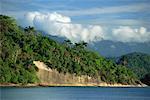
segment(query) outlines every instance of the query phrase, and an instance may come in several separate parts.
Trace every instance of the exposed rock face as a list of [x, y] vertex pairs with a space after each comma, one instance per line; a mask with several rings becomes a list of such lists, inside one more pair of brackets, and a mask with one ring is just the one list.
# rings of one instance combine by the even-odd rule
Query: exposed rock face
[[77, 76], [72, 74], [66, 73], [67, 74], [61, 73], [60, 73], [56, 70], [51, 69], [46, 65], [42, 62], [38, 61], [34, 61], [33, 63], [37, 66], [39, 70], [38, 69], [37, 75], [41, 82], [42, 83], [57, 84], [97, 84], [99, 83], [98, 79], [95, 78], [95, 79], [91, 77], [83, 75], [81, 76]]
[[67, 74], [61, 73], [60, 74], [57, 70], [51, 69], [46, 65], [43, 62], [37, 61], [32, 62], [34, 63], [39, 70], [38, 69], [37, 75], [40, 80], [40, 85], [45, 86], [105, 86], [109, 87], [107, 86], [114, 87], [143, 87], [147, 86], [145, 84], [129, 85], [125, 85], [118, 83], [110, 84], [105, 82], [99, 81], [99, 79], [98, 78], [94, 78], [84, 75], [80, 76], [72, 75], [74, 74], [65, 73]]

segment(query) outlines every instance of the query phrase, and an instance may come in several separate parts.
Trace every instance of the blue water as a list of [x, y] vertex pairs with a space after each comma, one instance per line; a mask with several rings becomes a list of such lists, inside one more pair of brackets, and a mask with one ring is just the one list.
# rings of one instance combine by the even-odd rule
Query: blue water
[[0, 98], [1, 98], [0, 100], [150, 100], [150, 88], [116, 88], [98, 87], [38, 87], [26, 88], [8, 87], [0, 87]]

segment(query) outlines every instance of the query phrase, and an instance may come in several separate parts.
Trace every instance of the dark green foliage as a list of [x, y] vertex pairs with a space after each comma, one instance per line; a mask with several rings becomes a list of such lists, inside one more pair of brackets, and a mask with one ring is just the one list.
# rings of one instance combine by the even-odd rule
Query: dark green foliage
[[[0, 83], [21, 83], [25, 84], [28, 83], [32, 83], [37, 82], [38, 79], [37, 79], [34, 67], [30, 61], [33, 60], [32, 57], [32, 49], [29, 48], [31, 47], [27, 47], [31, 44], [28, 45], [27, 41], [31, 41], [28, 39], [32, 37], [25, 35], [23, 30], [17, 26], [15, 20], [7, 16], [0, 15], [0, 52]], [[26, 48], [25, 50], [23, 49]]]
[[144, 84], [146, 84], [150, 86], [150, 73], [149, 73], [145, 75], [141, 80]]
[[119, 58], [118, 63], [119, 64], [124, 65], [128, 67], [130, 69], [135, 73], [137, 74], [135, 75], [137, 75], [139, 79], [143, 78], [146, 74], [150, 72], [150, 55], [142, 53], [134, 52], [136, 53], [131, 53], [123, 56]]
[[57, 69], [60, 72], [68, 73], [67, 72], [78, 75], [88, 75], [99, 79], [99, 81], [104, 81], [110, 83], [136, 84], [138, 80], [137, 80], [135, 75], [130, 70], [123, 66], [119, 65], [119, 66], [114, 63], [111, 61], [107, 60], [101, 56], [97, 53], [89, 51], [86, 49], [87, 43], [84, 42], [73, 44], [68, 40], [65, 42], [61, 44], [54, 41], [45, 36], [40, 35], [33, 27], [28, 27], [24, 29], [17, 26], [15, 22], [12, 18], [5, 16], [1, 16], [0, 20], [2, 24], [0, 28], [2, 30], [0, 34], [2, 38], [0, 40], [1, 45], [0, 52], [0, 69], [1, 69], [0, 73], [1, 77], [0, 82], [24, 83], [30, 83], [37, 82], [36, 74], [34, 66], [32, 63], [37, 60], [45, 62], [49, 67], [53, 69]]

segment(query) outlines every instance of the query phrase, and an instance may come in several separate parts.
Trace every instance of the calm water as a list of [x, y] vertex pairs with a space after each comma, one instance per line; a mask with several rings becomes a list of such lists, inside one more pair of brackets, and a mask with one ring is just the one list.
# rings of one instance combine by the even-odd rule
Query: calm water
[[113, 88], [95, 87], [43, 87], [25, 88], [7, 87], [0, 87], [1, 96], [0, 100], [150, 100], [150, 88]]

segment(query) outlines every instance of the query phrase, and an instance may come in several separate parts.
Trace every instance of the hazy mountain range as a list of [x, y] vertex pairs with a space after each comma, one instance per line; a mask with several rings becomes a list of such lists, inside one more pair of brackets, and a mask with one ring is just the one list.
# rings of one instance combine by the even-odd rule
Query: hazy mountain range
[[[103, 41], [93, 42], [95, 43], [90, 43], [88, 44], [88, 48], [97, 52], [101, 54], [100, 55], [107, 57], [118, 57], [122, 55], [134, 52], [138, 52], [150, 54], [150, 42], [140, 43], [135, 43], [137, 42], [131, 43], [132, 42], [125, 43], [121, 42], [117, 42], [106, 40], [101, 40]], [[56, 37], [58, 36], [53, 36], [49, 35], [50, 38], [55, 40], [59, 42], [63, 42], [65, 39], [66, 38]]]
[[108, 57], [120, 56], [128, 53], [135, 52], [140, 52], [150, 54], [150, 42], [144, 43], [128, 43], [118, 42], [108, 41], [104, 40], [104, 41], [97, 42], [92, 45], [90, 45], [90, 48], [95, 50], [101, 54], [102, 55]]

